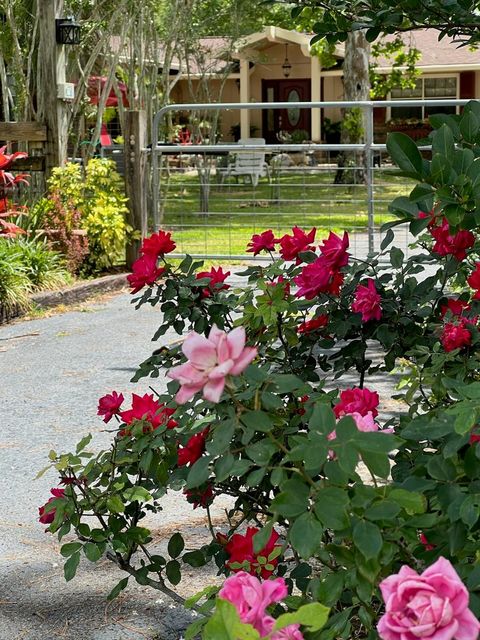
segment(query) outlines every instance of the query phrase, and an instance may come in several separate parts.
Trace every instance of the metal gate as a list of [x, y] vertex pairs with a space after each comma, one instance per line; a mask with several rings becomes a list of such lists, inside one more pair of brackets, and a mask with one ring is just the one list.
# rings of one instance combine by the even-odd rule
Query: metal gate
[[[395, 175], [395, 168], [388, 160], [386, 145], [375, 140], [374, 125], [374, 109], [407, 106], [461, 107], [469, 100], [410, 100], [351, 102], [216, 103], [208, 104], [174, 104], [166, 106], [156, 113], [153, 123], [151, 154], [152, 214], [154, 229], [164, 228], [173, 232], [177, 245], [177, 257], [189, 254], [195, 257], [222, 260], [251, 260], [253, 255], [245, 252], [251, 235], [271, 228], [277, 237], [289, 232], [295, 224], [305, 228], [318, 227], [317, 240], [331, 230], [339, 232], [345, 229], [350, 233], [351, 253], [357, 257], [363, 257], [379, 248], [381, 240], [380, 226], [390, 219], [388, 205], [395, 196], [409, 194], [414, 182]], [[360, 144], [289, 143], [265, 144], [259, 139], [250, 139], [246, 144], [176, 144], [159, 141], [159, 135], [167, 115], [173, 112], [214, 112], [217, 116], [229, 110], [312, 109], [345, 109], [360, 108], [364, 113], [365, 142]], [[396, 229], [396, 244], [408, 253], [411, 240], [407, 229]], [[355, 159], [339, 169], [337, 154]], [[348, 179], [340, 183], [336, 179], [339, 175]], [[355, 179], [362, 171], [364, 180]]]

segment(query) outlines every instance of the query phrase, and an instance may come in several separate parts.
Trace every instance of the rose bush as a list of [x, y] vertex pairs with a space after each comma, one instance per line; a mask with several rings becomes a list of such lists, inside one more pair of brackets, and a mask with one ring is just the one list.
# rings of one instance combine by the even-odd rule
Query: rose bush
[[[82, 553], [93, 562], [106, 555], [129, 574], [113, 589], [112, 598], [125, 588], [130, 577], [176, 598], [183, 568], [214, 563], [220, 575], [229, 576], [217, 601], [218, 588], [208, 588], [188, 603], [204, 615], [195, 622], [186, 637], [224, 638], [228, 627], [241, 637], [332, 639], [374, 638], [377, 632], [386, 640], [423, 638], [469, 640], [479, 632], [474, 618], [480, 614], [480, 446], [477, 427], [480, 410], [479, 262], [480, 182], [480, 104], [470, 102], [459, 116], [432, 116], [432, 158], [425, 158], [411, 140], [401, 133], [390, 134], [387, 148], [403, 174], [418, 181], [410, 196], [397, 198], [389, 207], [398, 219], [386, 225], [380, 252], [363, 261], [350, 256], [348, 233], [315, 240], [316, 231], [294, 228], [289, 238], [276, 239], [271, 229], [252, 237], [249, 250], [270, 260], [243, 269], [244, 286], [235, 288], [223, 271], [206, 271], [188, 256], [179, 264], [167, 258], [175, 243], [164, 231], [144, 241], [142, 255], [130, 280], [137, 304], [159, 306], [162, 319], [154, 340], [171, 328], [186, 339], [156, 351], [140, 368], [134, 379], [164, 377], [167, 382], [157, 394], [134, 398], [131, 409], [124, 409], [120, 389], [99, 401], [99, 415], [116, 422], [110, 450], [91, 454], [87, 436], [73, 453], [51, 453], [51, 462], [65, 485], [64, 497], [52, 504], [50, 531], [75, 537], [62, 546], [67, 580], [74, 576]], [[147, 514], [160, 514], [163, 495], [180, 490], [195, 507], [206, 509], [211, 536], [209, 544], [187, 549], [180, 533], [174, 533], [162, 555], [142, 521]], [[369, 376], [387, 374], [403, 371], [394, 418], [385, 419], [390, 398], [378, 393]], [[280, 602], [272, 598], [259, 614], [247, 619], [245, 611], [281, 580], [290, 594]], [[407, 257], [393, 244], [395, 224], [408, 224], [419, 249]], [[231, 497], [231, 506], [220, 532], [211, 525], [210, 507], [221, 494]]]

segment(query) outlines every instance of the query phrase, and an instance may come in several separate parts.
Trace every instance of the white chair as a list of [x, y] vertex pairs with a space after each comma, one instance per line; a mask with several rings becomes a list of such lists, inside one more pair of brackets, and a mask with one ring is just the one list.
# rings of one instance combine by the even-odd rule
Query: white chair
[[[235, 154], [234, 162], [229, 166], [221, 171], [222, 180], [227, 177], [233, 176], [237, 179], [241, 176], [250, 178], [252, 185], [257, 186], [260, 177], [266, 177], [270, 180], [270, 174], [269, 167], [265, 160], [265, 152], [255, 150], [250, 152], [244, 151], [240, 151]], [[265, 138], [245, 138], [238, 141], [239, 146], [243, 145], [247, 146], [252, 145], [258, 146], [265, 145]]]

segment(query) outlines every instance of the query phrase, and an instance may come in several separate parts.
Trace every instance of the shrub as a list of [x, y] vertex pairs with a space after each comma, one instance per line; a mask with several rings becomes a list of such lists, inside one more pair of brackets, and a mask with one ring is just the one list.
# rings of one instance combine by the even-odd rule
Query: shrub
[[43, 289], [50, 289], [62, 286], [72, 281], [71, 277], [66, 267], [63, 257], [58, 253], [51, 250], [45, 241], [39, 240], [29, 240], [24, 239], [16, 241], [15, 245], [19, 253], [21, 260], [25, 267], [26, 273], [34, 289], [38, 290]]
[[0, 239], [0, 320], [6, 320], [17, 315], [18, 312], [26, 310], [30, 308], [29, 294], [32, 289], [32, 284], [28, 276], [27, 268], [22, 258], [22, 254], [17, 245], [6, 239]]
[[[52, 453], [52, 464], [66, 486], [65, 494], [44, 508], [55, 514], [48, 530], [76, 538], [61, 547], [67, 580], [74, 576], [82, 553], [93, 562], [106, 555], [137, 580], [171, 595], [186, 565], [197, 568], [213, 561], [219, 573], [243, 578], [222, 588], [208, 588], [191, 601], [203, 615], [186, 637], [222, 638], [230, 623], [238, 637], [281, 639], [278, 623], [287, 609], [292, 627], [283, 637], [325, 640], [375, 637], [375, 628], [384, 640], [423, 636], [427, 619], [429, 638], [476, 640], [479, 631], [480, 591], [478, 548], [480, 541], [480, 408], [480, 271], [478, 229], [480, 103], [469, 103], [461, 116], [431, 116], [433, 160], [423, 159], [416, 145], [402, 133], [391, 134], [387, 149], [403, 174], [419, 182], [408, 198], [397, 198], [390, 207], [399, 219], [386, 225], [380, 253], [360, 261], [349, 256], [349, 238], [331, 233], [319, 246], [314, 229], [307, 233], [297, 227], [280, 239], [270, 229], [251, 238], [250, 251], [270, 255], [270, 263], [244, 269], [245, 287], [233, 290], [225, 273], [203, 271], [189, 256], [175, 267], [165, 257], [176, 246], [164, 231], [146, 239], [130, 280], [138, 304], [158, 305], [163, 315], [155, 340], [172, 328], [179, 334], [191, 331], [181, 344], [165, 346], [141, 365], [135, 379], [165, 373], [170, 379], [165, 393], [133, 396], [131, 406], [117, 391], [100, 398], [99, 411], [105, 422], [117, 421], [111, 449], [91, 455], [87, 436], [73, 453]], [[220, 533], [210, 524], [211, 542], [187, 551], [180, 532], [170, 537], [166, 557], [157, 553], [144, 517], [160, 511], [164, 492], [181, 490], [193, 506], [207, 511], [219, 495], [231, 496], [232, 504]], [[411, 368], [403, 383], [404, 410], [388, 421], [382, 418], [381, 398], [368, 379], [374, 374], [388, 375], [401, 361]], [[259, 617], [242, 600], [244, 573], [263, 580], [262, 591], [276, 590], [282, 577], [291, 596], [258, 600]], [[422, 251], [407, 257], [393, 243], [395, 224], [408, 224]], [[303, 607], [320, 603], [331, 610], [324, 627], [321, 613], [306, 614]], [[112, 598], [127, 586], [127, 576], [113, 589]], [[357, 384], [342, 382], [347, 371]]]
[[[37, 226], [42, 225], [50, 242], [65, 255], [72, 273], [76, 273], [81, 269], [88, 274], [100, 272], [124, 261], [125, 244], [132, 230], [125, 220], [127, 211], [122, 179], [116, 171], [114, 161], [96, 157], [88, 162], [84, 179], [80, 165], [68, 162], [63, 168], [55, 168], [49, 181], [49, 196], [39, 201], [33, 209], [33, 216]], [[82, 230], [86, 231], [86, 238], [78, 233]]]

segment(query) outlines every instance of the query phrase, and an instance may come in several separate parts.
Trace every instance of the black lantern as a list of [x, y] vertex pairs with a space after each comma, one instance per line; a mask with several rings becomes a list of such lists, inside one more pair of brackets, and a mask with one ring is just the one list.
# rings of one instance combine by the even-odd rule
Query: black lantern
[[60, 45], [76, 45], [80, 44], [81, 26], [75, 22], [73, 18], [60, 18], [56, 20], [56, 42]]
[[292, 67], [292, 66], [288, 59], [288, 44], [285, 44], [285, 59], [282, 65], [282, 67], [283, 73], [285, 78], [288, 78], [290, 74]]

